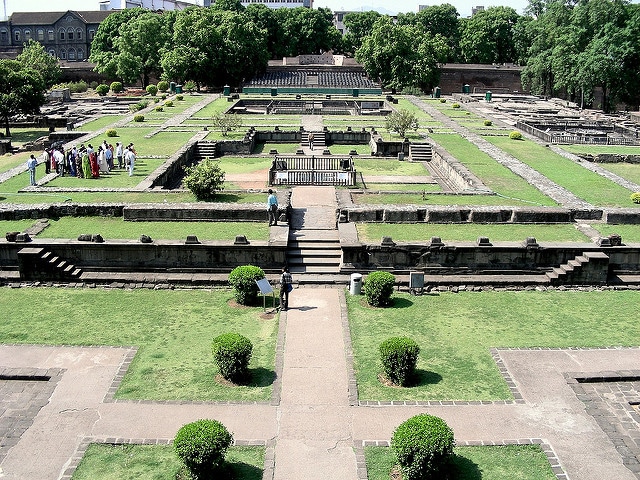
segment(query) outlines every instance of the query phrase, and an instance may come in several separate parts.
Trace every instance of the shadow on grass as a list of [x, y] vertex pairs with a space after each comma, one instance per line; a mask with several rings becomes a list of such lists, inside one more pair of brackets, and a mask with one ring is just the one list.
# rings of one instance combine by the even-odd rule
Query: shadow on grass
[[272, 385], [276, 378], [276, 373], [272, 370], [267, 369], [260, 367], [258, 368], [250, 369], [250, 378], [247, 384], [248, 387], [266, 387]]
[[256, 143], [256, 144], [252, 152], [252, 154], [260, 154], [264, 152], [265, 146], [267, 144], [263, 143]]
[[482, 473], [477, 464], [462, 456], [458, 455], [454, 455], [452, 461], [450, 478], [457, 480], [482, 480]]
[[407, 298], [399, 298], [396, 297], [392, 298], [392, 303], [389, 308], [408, 308], [412, 306], [413, 306], [414, 302]]
[[421, 369], [416, 369], [413, 380], [412, 386], [420, 386], [431, 385], [439, 383], [444, 379], [439, 373]]
[[240, 200], [240, 196], [236, 194], [226, 193], [216, 193], [214, 197], [211, 201], [211, 202], [216, 203], [235, 203], [239, 201]]
[[[206, 477], [218, 480], [261, 480], [263, 475], [262, 469], [252, 465], [242, 462], [225, 462], [225, 464], [218, 469], [212, 477]], [[189, 473], [186, 467], [182, 467], [176, 476], [176, 480], [189, 480], [193, 478]]]

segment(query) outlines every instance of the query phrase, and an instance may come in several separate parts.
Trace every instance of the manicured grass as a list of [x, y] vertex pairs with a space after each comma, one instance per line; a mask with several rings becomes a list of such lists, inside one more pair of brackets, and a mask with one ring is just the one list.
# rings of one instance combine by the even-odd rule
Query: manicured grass
[[399, 109], [403, 109], [408, 111], [414, 114], [418, 119], [421, 126], [423, 125], [423, 123], [431, 125], [432, 124], [439, 124], [441, 123], [433, 119], [428, 113], [424, 111], [414, 104], [405, 98], [399, 98], [397, 106]]
[[[43, 152], [22, 152], [15, 155], [7, 154], [0, 157], [0, 173], [5, 172], [17, 166], [22, 165], [26, 165], [27, 160], [31, 154], [34, 154], [36, 157]], [[0, 189], [2, 188], [0, 184]]]
[[506, 137], [486, 137], [487, 140], [544, 175], [554, 182], [565, 188], [580, 198], [596, 206], [615, 206], [620, 207], [629, 206], [629, 199], [630, 191], [615, 183], [583, 167], [576, 163], [557, 154], [541, 145], [529, 140], [514, 141]]
[[[623, 178], [635, 183], [640, 184], [640, 164], [632, 163], [626, 163], [621, 162], [617, 163], [598, 163], [598, 166], [618, 175]], [[632, 203], [629, 199], [630, 205]]]
[[0, 220], [0, 235], [3, 235], [7, 232], [12, 232], [17, 231], [21, 232], [30, 227], [35, 223], [35, 219], [26, 219], [24, 220]]
[[250, 240], [266, 241], [269, 237], [269, 228], [265, 222], [136, 222], [125, 221], [121, 218], [107, 217], [63, 217], [57, 220], [49, 219], [49, 226], [38, 236], [44, 238], [77, 238], [80, 234], [93, 233], [99, 233], [106, 239], [138, 239], [142, 233], [154, 239], [183, 240], [189, 235], [196, 235], [200, 241], [217, 240], [234, 240], [236, 235], [244, 235]]
[[225, 111], [230, 108], [233, 104], [233, 102], [229, 102], [226, 97], [220, 97], [194, 114], [194, 117], [211, 119], [210, 118], [217, 114]]
[[607, 145], [560, 145], [561, 148], [569, 152], [576, 154], [596, 154], [603, 153], [627, 155], [640, 155], [640, 146]]
[[134, 187], [164, 163], [165, 159], [147, 158], [136, 160], [134, 166], [134, 174], [130, 177], [127, 169], [114, 168], [110, 173], [101, 173], [99, 177], [86, 179], [76, 177], [72, 177], [68, 174], [63, 177], [59, 176], [47, 183], [47, 187], [76, 188], [130, 188]]
[[272, 161], [272, 157], [233, 157], [223, 156], [218, 159], [221, 170], [228, 174], [233, 174], [252, 173], [264, 170], [270, 168]]
[[295, 154], [296, 152], [302, 146], [298, 143], [289, 143], [285, 144], [281, 143], [256, 143], [255, 150], [251, 153], [256, 154], [268, 154], [271, 149], [275, 149], [280, 154]]
[[[366, 189], [372, 192], [381, 191], [396, 191], [411, 192], [421, 194], [424, 192], [441, 192], [442, 190], [438, 184], [431, 183], [425, 184], [426, 183], [415, 184], [403, 183], [399, 184], [381, 183], [375, 183], [368, 181], [370, 182], [366, 182]], [[364, 188], [363, 184], [359, 183], [355, 186], [359, 188]]]
[[356, 170], [364, 175], [380, 175], [403, 176], [430, 176], [430, 172], [426, 169], [422, 163], [418, 162], [399, 161], [396, 159], [381, 160], [377, 159], [354, 159]]
[[507, 197], [520, 200], [526, 203], [544, 206], [557, 206], [554, 201], [507, 168], [503, 166], [470, 142], [456, 134], [432, 134], [433, 139], [444, 148], [480, 179], [486, 186], [495, 192]]
[[[73, 480], [135, 480], [142, 479], [165, 480], [175, 480], [179, 478], [183, 478], [186, 472], [176, 454], [172, 445], [131, 445], [91, 444], [88, 448], [79, 466], [72, 476]], [[264, 447], [231, 446], [225, 457], [230, 477], [237, 480], [261, 480], [265, 451]]]
[[356, 224], [360, 241], [368, 243], [378, 243], [383, 236], [391, 236], [395, 242], [428, 242], [432, 236], [440, 237], [444, 241], [476, 241], [479, 236], [489, 237], [490, 241], [523, 241], [528, 237], [535, 237], [538, 242], [586, 242], [590, 240], [571, 224], [560, 224], [556, 225], [544, 224], [512, 224], [508, 225], [486, 224], [435, 224], [431, 223], [413, 224], [361, 223]]
[[[509, 445], [505, 446], [489, 446], [455, 447], [450, 480], [553, 480], [557, 477], [553, 472], [546, 456], [538, 445]], [[368, 480], [389, 480], [391, 469], [398, 463], [390, 447], [365, 447]]]
[[531, 203], [495, 195], [476, 195], [434, 194], [424, 196], [420, 194], [353, 194], [352, 197], [355, 204], [378, 204], [419, 205], [423, 206], [428, 205], [448, 205], [453, 206], [457, 205], [518, 206], [531, 206]]
[[[11, 135], [10, 139], [11, 139], [12, 146], [17, 146], [21, 145], [25, 143], [34, 141], [41, 137], [48, 136], [49, 132], [48, 128], [37, 128], [33, 127], [23, 128], [18, 128], [12, 127], [10, 130]], [[3, 129], [3, 133], [5, 133]]]
[[126, 117], [122, 115], [100, 115], [100, 116], [88, 122], [74, 128], [74, 130], [85, 132], [90, 132], [102, 129], [115, 123]]
[[[270, 399], [275, 374], [274, 370], [277, 318], [262, 318], [262, 307], [234, 307], [229, 302], [233, 297], [231, 290], [163, 290], [63, 289], [25, 288], [0, 293], [0, 311], [21, 313], [17, 315], [7, 315], [0, 324], [0, 342], [64, 345], [135, 345], [140, 347], [117, 393], [116, 398], [162, 400], [236, 400], [249, 401]], [[217, 373], [211, 351], [211, 343], [214, 337], [226, 332], [240, 332], [253, 342], [253, 353], [250, 365], [251, 379], [247, 386], [225, 386], [214, 380]], [[46, 298], [46, 309], [42, 306]]]
[[[363, 297], [346, 295], [354, 354], [354, 364], [360, 400], [495, 400], [512, 398], [509, 390], [490, 354], [491, 347], [517, 347], [522, 348], [545, 347], [561, 348], [578, 347], [635, 346], [640, 338], [640, 324], [635, 321], [640, 293], [632, 291], [559, 292], [517, 291], [519, 292], [447, 293], [419, 296], [395, 292], [393, 306], [388, 308], [374, 308], [367, 306]], [[380, 383], [377, 376], [381, 371], [378, 348], [386, 338], [404, 335], [415, 340], [421, 348], [416, 386], [405, 388], [387, 387]]]
[[[162, 131], [146, 139], [145, 136], [155, 131], [157, 127], [154, 127], [142, 124], [142, 126], [132, 126], [117, 128], [118, 137], [108, 137], [104, 134], [92, 139], [86, 143], [91, 143], [95, 148], [105, 140], [109, 143], [115, 146], [116, 142], [122, 142], [125, 146], [133, 142], [138, 156], [144, 157], [157, 156], [165, 158], [170, 157], [180, 148], [193, 136], [195, 132]], [[133, 123], [129, 125], [141, 125]]]
[[623, 243], [627, 244], [632, 243], [640, 243], [640, 225], [635, 225], [629, 224], [625, 225], [607, 224], [591, 224], [591, 226], [600, 232], [603, 237], [613, 234], [621, 235]]
[[331, 153], [335, 155], [349, 155], [351, 150], [355, 150], [358, 155], [362, 155], [366, 156], [371, 154], [371, 150], [369, 144], [363, 145], [343, 145], [333, 144], [328, 147]]

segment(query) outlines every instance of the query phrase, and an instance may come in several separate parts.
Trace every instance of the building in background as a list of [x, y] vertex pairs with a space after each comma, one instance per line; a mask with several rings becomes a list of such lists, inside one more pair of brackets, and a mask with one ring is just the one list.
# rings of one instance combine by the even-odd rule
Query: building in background
[[123, 10], [129, 8], [143, 8], [156, 11], [161, 10], [165, 10], [169, 11], [176, 10], [181, 10], [195, 5], [208, 6], [210, 5], [210, 0], [193, 0], [189, 1], [175, 0], [105, 0], [100, 2], [100, 10]]
[[69, 11], [63, 12], [15, 12], [5, 21], [0, 22], [0, 52], [2, 56], [11, 58], [20, 53], [24, 44], [31, 40], [40, 42], [49, 54], [63, 61], [76, 62], [85, 61], [89, 56], [91, 43], [100, 23], [112, 12], [106, 11]]

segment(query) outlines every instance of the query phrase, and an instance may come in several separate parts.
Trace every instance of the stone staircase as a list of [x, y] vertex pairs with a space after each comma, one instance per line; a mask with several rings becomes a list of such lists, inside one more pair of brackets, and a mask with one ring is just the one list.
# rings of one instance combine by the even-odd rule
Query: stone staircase
[[313, 133], [314, 137], [314, 150], [323, 150], [326, 146], [326, 137], [324, 131], [306, 131], [306, 130], [302, 132], [302, 137], [301, 146], [306, 149], [309, 145], [308, 138], [310, 133]]
[[340, 273], [340, 267], [342, 259], [342, 254], [339, 237], [337, 230], [333, 231], [327, 230], [311, 230], [305, 229], [290, 232], [289, 236], [286, 257], [291, 273], [320, 274], [336, 274]]
[[197, 162], [199, 162], [208, 158], [212, 159], [216, 157], [216, 142], [210, 141], [199, 141], [196, 146], [194, 158]]
[[18, 258], [20, 275], [22, 280], [43, 280], [41, 279], [68, 281], [79, 280], [82, 274], [82, 270], [56, 255], [48, 249], [39, 247], [25, 247], [18, 251]]
[[411, 143], [409, 151], [409, 157], [411, 161], [432, 161], [432, 148], [431, 144], [427, 143]]
[[590, 284], [603, 284], [607, 283], [607, 277], [609, 258], [604, 252], [584, 252], [583, 254], [576, 257], [557, 267], [546, 273], [551, 285], [556, 285], [569, 284], [573, 285]]

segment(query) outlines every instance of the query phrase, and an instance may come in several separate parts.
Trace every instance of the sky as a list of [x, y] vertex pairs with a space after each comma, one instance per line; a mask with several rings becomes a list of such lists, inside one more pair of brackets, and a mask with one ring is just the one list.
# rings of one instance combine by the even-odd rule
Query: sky
[[[399, 12], [417, 12], [419, 4], [432, 5], [437, 5], [441, 3], [449, 3], [455, 6], [461, 17], [467, 17], [471, 15], [471, 8], [478, 5], [482, 5], [486, 8], [493, 6], [511, 6], [521, 15], [528, 4], [528, 0], [491, 0], [487, 2], [483, 0], [450, 0], [442, 2], [435, 2], [431, 0], [314, 0], [314, 8], [327, 7], [333, 11], [342, 10], [353, 10], [357, 11], [368, 10], [376, 10], [384, 14], [395, 14]], [[99, 10], [99, 0], [0, 0], [2, 3], [0, 13], [0, 18], [4, 19], [16, 11], [21, 12], [44, 11], [89, 10]], [[196, 4], [199, 0], [186, 0]]]

